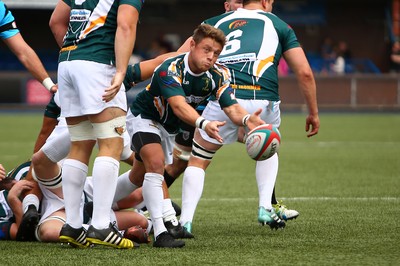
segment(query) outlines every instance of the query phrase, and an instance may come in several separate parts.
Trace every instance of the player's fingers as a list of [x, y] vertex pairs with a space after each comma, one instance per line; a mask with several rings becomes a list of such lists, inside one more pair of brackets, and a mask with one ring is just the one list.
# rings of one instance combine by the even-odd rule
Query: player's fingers
[[305, 130], [307, 133], [310, 129], [310, 124], [308, 123], [307, 122], [305, 126]]
[[226, 123], [226, 121], [221, 121], [223, 122], [219, 121], [217, 123], [217, 127], [220, 127], [225, 125]]
[[255, 115], [259, 116], [262, 112], [262, 109], [260, 108], [258, 109], [254, 112], [254, 116]]
[[215, 133], [213, 138], [217, 140], [218, 142], [223, 143], [223, 140], [221, 136], [217, 133]]
[[317, 134], [318, 134], [318, 129], [314, 129], [306, 135], [308, 136], [306, 137], [311, 137]]
[[109, 88], [105, 90], [105, 94], [102, 97], [103, 101], [107, 102], [112, 100], [115, 96], [117, 94], [118, 90], [112, 87]]

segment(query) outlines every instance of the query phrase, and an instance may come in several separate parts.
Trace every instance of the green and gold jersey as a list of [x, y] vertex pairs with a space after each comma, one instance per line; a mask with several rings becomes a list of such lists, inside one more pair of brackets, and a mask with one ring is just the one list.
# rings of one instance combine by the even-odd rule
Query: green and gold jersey
[[195, 74], [189, 69], [188, 60], [188, 52], [166, 60], [156, 69], [152, 77], [151, 82], [143, 91], [138, 94], [131, 106], [132, 113], [136, 116], [140, 114], [142, 118], [154, 120], [162, 124], [169, 133], [178, 133], [181, 122], [167, 102], [168, 98], [179, 95], [185, 97], [187, 103], [196, 109], [201, 104], [211, 96], [215, 97], [219, 102], [222, 108], [227, 107], [237, 102], [230, 87], [228, 69], [222, 65], [216, 64], [209, 70], [200, 74]]
[[241, 99], [264, 99], [272, 101], [276, 101], [280, 100], [279, 94], [278, 77], [277, 67], [282, 54], [286, 51], [300, 45], [292, 28], [287, 24], [272, 13], [255, 10], [238, 9], [237, 11], [227, 13], [205, 20], [203, 23], [212, 25], [220, 29], [226, 34], [227, 42], [217, 62], [227, 65], [231, 73], [231, 86], [235, 91], [236, 98]]
[[59, 62], [74, 60], [84, 60], [107, 64], [114, 64], [115, 60], [114, 43], [117, 26], [117, 17], [118, 7], [123, 4], [133, 5], [140, 13], [144, 0], [62, 0], [71, 7], [69, 27], [64, 39], [63, 46], [60, 53]]

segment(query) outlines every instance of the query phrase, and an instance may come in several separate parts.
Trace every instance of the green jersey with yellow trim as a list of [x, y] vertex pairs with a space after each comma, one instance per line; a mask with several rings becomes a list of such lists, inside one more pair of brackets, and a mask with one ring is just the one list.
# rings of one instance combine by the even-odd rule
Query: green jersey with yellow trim
[[140, 13], [144, 0], [93, 0], [89, 1], [83, 0], [62, 0], [71, 7], [69, 27], [64, 40], [63, 46], [60, 53], [59, 62], [75, 60], [84, 60], [107, 64], [114, 64], [115, 60], [114, 43], [117, 26], [117, 19], [118, 7], [123, 4], [133, 5]]
[[280, 100], [279, 94], [278, 77], [277, 67], [282, 54], [286, 51], [300, 45], [292, 28], [286, 23], [273, 14], [259, 10], [248, 10], [240, 8], [236, 11], [227, 13], [205, 20], [203, 23], [212, 25], [220, 29], [226, 34], [227, 42], [219, 57], [218, 61], [228, 67], [231, 73], [231, 86], [235, 91], [236, 98], [241, 99], [264, 99], [272, 101], [276, 101]]
[[152, 77], [151, 82], [145, 89], [137, 95], [131, 106], [132, 113], [136, 116], [140, 114], [142, 118], [154, 120], [162, 124], [169, 133], [178, 133], [180, 127], [181, 121], [173, 112], [167, 101], [168, 98], [179, 95], [185, 97], [187, 103], [195, 109], [212, 95], [219, 101], [222, 108], [230, 106], [237, 103], [230, 86], [228, 69], [222, 65], [216, 64], [209, 70], [200, 74], [195, 74], [189, 69], [188, 58], [189, 54], [187, 53], [166, 60], [156, 69]]

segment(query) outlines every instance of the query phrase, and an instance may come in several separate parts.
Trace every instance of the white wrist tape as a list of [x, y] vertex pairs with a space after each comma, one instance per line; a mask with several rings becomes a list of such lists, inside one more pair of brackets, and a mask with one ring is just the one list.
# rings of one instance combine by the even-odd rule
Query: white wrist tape
[[55, 85], [53, 81], [52, 81], [50, 77], [45, 78], [42, 82], [42, 84], [49, 92], [54, 85]]
[[245, 115], [242, 119], [242, 122], [243, 126], [247, 126], [247, 122], [251, 115], [249, 114]]
[[204, 130], [205, 130], [206, 126], [206, 125], [211, 121], [207, 120], [201, 116], [198, 118], [197, 119], [195, 123], [196, 127], [201, 129]]

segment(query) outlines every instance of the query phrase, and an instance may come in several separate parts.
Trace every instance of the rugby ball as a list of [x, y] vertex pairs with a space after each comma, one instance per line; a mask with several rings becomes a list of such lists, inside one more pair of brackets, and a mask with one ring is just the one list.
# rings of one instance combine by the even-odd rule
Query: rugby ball
[[258, 126], [249, 132], [245, 141], [246, 149], [249, 156], [253, 159], [259, 161], [265, 160], [269, 158], [275, 154], [279, 149], [281, 140], [281, 136], [278, 128], [270, 124], [265, 124]]

